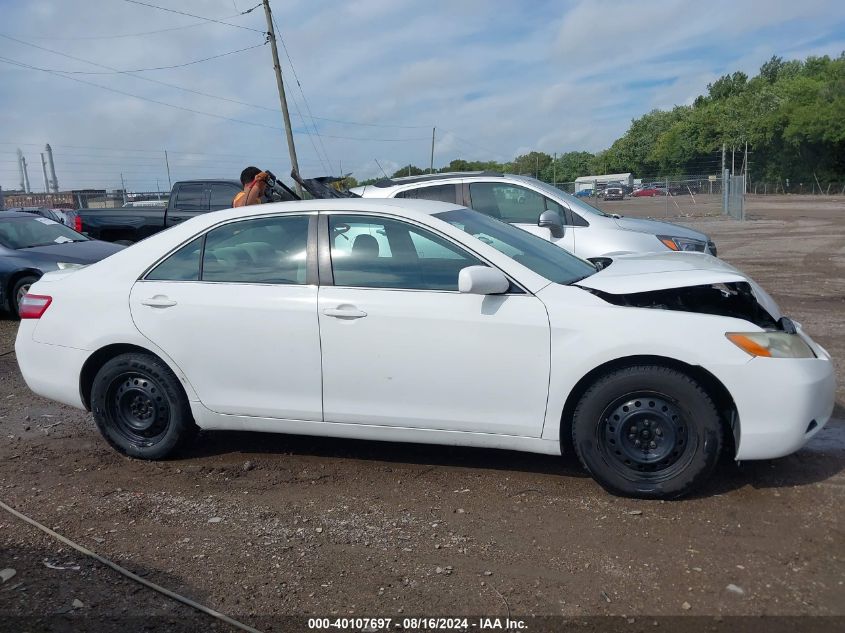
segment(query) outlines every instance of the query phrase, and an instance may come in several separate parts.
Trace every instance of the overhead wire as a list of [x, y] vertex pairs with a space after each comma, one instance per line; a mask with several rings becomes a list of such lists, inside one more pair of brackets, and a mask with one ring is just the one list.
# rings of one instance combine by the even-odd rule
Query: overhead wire
[[[134, 73], [181, 68], [247, 51], [262, 47], [266, 43], [263, 43], [239, 49], [179, 64], [164, 66], [133, 69], [106, 71], [75, 71], [67, 70], [38, 68], [43, 71], [46, 70], [63, 74], [101, 75]], [[6, 37], [2, 33], [0, 36]]]
[[[205, 112], [152, 99], [112, 88], [67, 75], [59, 71], [39, 67], [8, 58], [0, 58], [7, 63], [47, 73], [114, 92], [174, 108], [212, 117], [280, 131], [279, 127]], [[263, 107], [190, 89], [140, 75], [135, 75], [130, 72], [122, 72], [142, 80], [155, 83], [209, 97], [275, 112], [279, 109]], [[0, 37], [75, 60], [118, 72], [118, 69], [51, 49], [0, 33]], [[352, 140], [384, 142], [401, 142], [413, 140], [422, 140], [415, 138], [382, 138], [352, 137], [340, 135], [323, 135], [329, 138]], [[344, 123], [357, 125], [357, 123], [348, 121]], [[324, 119], [329, 121], [342, 122], [334, 119]], [[300, 112], [300, 118], [305, 120]]]
[[[264, 34], [265, 31], [216, 19], [189, 13], [170, 8], [160, 6], [135, 0], [122, 0], [125, 2], [156, 9], [172, 13], [182, 15], [199, 19], [240, 29], [252, 31]], [[248, 13], [262, 5], [259, 4], [246, 11], [242, 12], [244, 14]]]
[[[184, 25], [155, 30], [124, 34], [97, 35], [81, 36], [37, 36], [27, 35], [28, 39], [58, 41], [106, 40], [113, 39], [119, 39], [137, 37], [143, 37], [156, 34], [188, 29], [211, 24], [206, 20]], [[222, 17], [221, 20], [226, 20], [236, 18], [244, 14], [243, 12], [231, 15]]]
[[[291, 69], [298, 88], [303, 100], [306, 109], [311, 119], [311, 124], [318, 138], [319, 142], [327, 161], [331, 163], [313, 117], [310, 106], [304, 92], [300, 81], [283, 37], [274, 16], [271, 14], [275, 31], [281, 43]], [[304, 122], [307, 130], [307, 121]]]

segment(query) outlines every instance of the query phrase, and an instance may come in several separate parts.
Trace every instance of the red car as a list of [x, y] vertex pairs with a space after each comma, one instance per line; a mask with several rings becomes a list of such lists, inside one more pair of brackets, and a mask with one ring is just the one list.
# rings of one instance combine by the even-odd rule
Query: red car
[[648, 197], [661, 196], [666, 195], [664, 190], [648, 187], [650, 188], [645, 188], [634, 191], [631, 195], [634, 197]]

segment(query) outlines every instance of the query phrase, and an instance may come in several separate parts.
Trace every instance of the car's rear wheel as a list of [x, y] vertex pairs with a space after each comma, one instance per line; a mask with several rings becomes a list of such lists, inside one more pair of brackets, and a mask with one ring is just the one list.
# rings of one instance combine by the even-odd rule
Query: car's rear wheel
[[17, 280], [13, 287], [9, 302], [12, 313], [17, 319], [19, 316], [19, 307], [23, 298], [29, 291], [31, 286], [39, 279], [37, 276], [27, 275]]
[[161, 459], [170, 455], [192, 438], [196, 430], [187, 399], [178, 379], [168, 366], [155, 356], [141, 353], [129, 353], [115, 357], [104, 364], [95, 376], [91, 394], [91, 406], [95, 421], [102, 434], [112, 447], [124, 454], [143, 459]]
[[721, 420], [710, 396], [693, 378], [679, 371], [661, 366], [646, 365], [625, 368], [608, 373], [597, 380], [580, 399], [573, 416], [572, 431], [573, 442], [580, 460], [598, 483], [611, 493], [631, 497], [670, 499], [690, 494], [707, 479], [718, 462], [722, 445], [723, 430]]

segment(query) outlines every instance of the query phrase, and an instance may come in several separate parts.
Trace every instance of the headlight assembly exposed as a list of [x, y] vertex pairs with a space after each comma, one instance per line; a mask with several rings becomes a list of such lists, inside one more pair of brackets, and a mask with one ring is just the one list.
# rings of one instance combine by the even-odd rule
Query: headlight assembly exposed
[[754, 333], [726, 333], [726, 338], [752, 356], [758, 357], [781, 358], [814, 358], [815, 354], [803, 339], [797, 334], [788, 334], [784, 332], [758, 332]]
[[658, 238], [668, 249], [675, 251], [698, 252], [704, 252], [706, 247], [706, 242], [704, 241], [688, 238], [665, 236], [660, 236], [659, 234]]

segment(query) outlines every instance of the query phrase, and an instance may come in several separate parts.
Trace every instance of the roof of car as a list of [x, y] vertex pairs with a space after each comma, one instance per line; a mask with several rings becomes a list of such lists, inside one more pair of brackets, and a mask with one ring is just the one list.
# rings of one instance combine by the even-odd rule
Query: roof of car
[[503, 177], [505, 174], [501, 172], [491, 171], [470, 171], [466, 172], [448, 172], [396, 178], [388, 178], [382, 179], [372, 184], [373, 187], [385, 188], [407, 184], [440, 180], [448, 180], [452, 179], [483, 176], [488, 177]]
[[10, 219], [31, 218], [36, 219], [34, 218], [41, 217], [36, 214], [27, 212], [0, 210], [0, 219]]
[[414, 213], [430, 215], [453, 209], [465, 208], [458, 204], [416, 199], [372, 198], [340, 198], [338, 199], [316, 199], [300, 201], [290, 201], [247, 206], [229, 209], [203, 214], [197, 217], [229, 220], [244, 217], [252, 217], [283, 212], [334, 211], [346, 211], [351, 213], [377, 211], [400, 211], [404, 215], [410, 215]]

